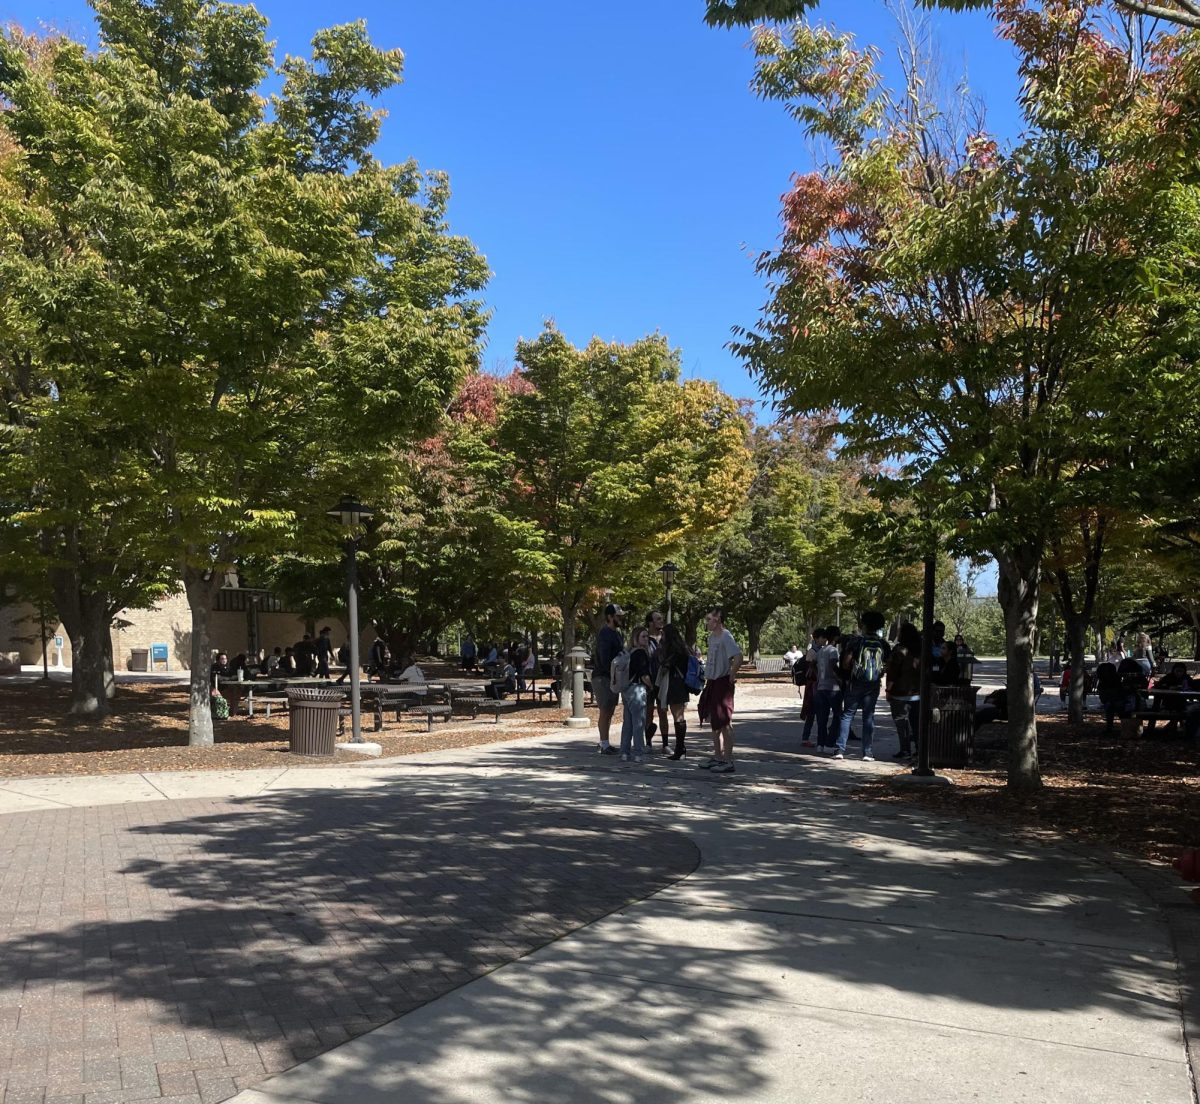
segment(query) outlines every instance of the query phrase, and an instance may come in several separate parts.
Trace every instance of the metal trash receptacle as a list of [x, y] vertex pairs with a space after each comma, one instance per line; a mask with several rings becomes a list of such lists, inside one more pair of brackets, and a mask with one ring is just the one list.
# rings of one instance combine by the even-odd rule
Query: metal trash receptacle
[[978, 687], [965, 685], [934, 685], [932, 689], [930, 734], [930, 762], [933, 767], [963, 768], [971, 764], [973, 756], [974, 720]]
[[287, 688], [286, 693], [289, 700], [289, 751], [298, 755], [330, 757], [334, 756], [339, 710], [345, 695], [342, 691], [314, 688]]

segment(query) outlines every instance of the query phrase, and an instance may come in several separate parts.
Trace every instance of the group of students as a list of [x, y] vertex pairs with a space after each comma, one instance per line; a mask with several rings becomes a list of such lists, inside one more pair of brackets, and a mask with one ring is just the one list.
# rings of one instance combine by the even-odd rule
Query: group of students
[[[655, 750], [654, 736], [660, 734], [662, 752], [676, 762], [688, 754], [686, 709], [691, 696], [698, 695], [699, 718], [712, 729], [713, 753], [700, 767], [722, 774], [734, 772], [733, 722], [736, 678], [744, 655], [724, 623], [724, 611], [715, 606], [705, 617], [708, 634], [706, 662], [702, 664], [697, 650], [687, 644], [677, 626], [666, 623], [660, 611], [652, 611], [626, 642], [622, 629], [626, 613], [617, 603], [605, 607], [605, 624], [598, 633], [593, 654], [591, 685], [599, 711], [600, 755], [620, 755], [621, 761], [641, 763]], [[611, 726], [618, 701], [624, 706], [619, 751], [611, 744]], [[674, 730], [673, 746], [669, 744], [668, 713]]]
[[[837, 625], [814, 629], [809, 647], [803, 651], [794, 647], [784, 655], [802, 698], [801, 718], [805, 721], [800, 745], [840, 760], [846, 758], [856, 713], [861, 716], [861, 759], [874, 762], [873, 743], [875, 712], [880, 694], [885, 692], [900, 743], [894, 758], [911, 758], [917, 748], [923, 646], [920, 631], [911, 623], [901, 624], [895, 644], [884, 639], [885, 615], [874, 609], [861, 613], [856, 634], [844, 634]], [[936, 684], [952, 684], [959, 679], [959, 641], [947, 642], [944, 623], [938, 622], [933, 625], [933, 637], [928, 658], [931, 680]], [[814, 726], [818, 737], [813, 743]]]

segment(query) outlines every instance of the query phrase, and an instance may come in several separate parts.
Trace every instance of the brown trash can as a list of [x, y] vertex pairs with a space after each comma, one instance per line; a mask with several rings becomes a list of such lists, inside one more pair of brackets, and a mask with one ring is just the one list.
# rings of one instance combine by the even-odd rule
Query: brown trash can
[[934, 685], [932, 689], [930, 734], [930, 762], [933, 767], [961, 768], [971, 765], [973, 755], [974, 720], [978, 687], [963, 685]]
[[345, 697], [344, 692], [330, 689], [306, 688], [297, 687], [285, 690], [289, 700], [289, 751], [294, 754], [318, 757], [330, 757], [334, 756], [339, 710]]

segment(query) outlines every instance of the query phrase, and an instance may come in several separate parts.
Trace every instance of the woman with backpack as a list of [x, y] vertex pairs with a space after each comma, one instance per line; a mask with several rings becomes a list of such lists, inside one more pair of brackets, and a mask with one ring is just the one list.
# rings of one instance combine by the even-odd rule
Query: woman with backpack
[[[621, 761], [643, 763], [645, 758], [645, 733], [648, 697], [651, 684], [650, 674], [649, 633], [645, 627], [640, 627], [633, 632], [629, 649], [627, 682], [622, 688], [623, 719], [620, 745]], [[615, 668], [620, 657], [613, 662]]]
[[673, 623], [665, 626], [659, 653], [658, 702], [668, 707], [672, 715], [675, 735], [674, 750], [668, 758], [679, 761], [686, 753], [686, 709], [689, 698], [689, 689], [687, 683], [688, 668], [691, 655], [683, 636]]

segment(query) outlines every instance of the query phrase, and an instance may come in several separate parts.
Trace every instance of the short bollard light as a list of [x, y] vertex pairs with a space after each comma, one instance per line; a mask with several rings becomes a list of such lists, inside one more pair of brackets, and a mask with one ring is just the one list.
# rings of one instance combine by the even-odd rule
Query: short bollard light
[[571, 715], [566, 721], [567, 726], [581, 728], [590, 726], [590, 720], [584, 712], [584, 696], [585, 669], [590, 657], [587, 650], [579, 646], [575, 646], [568, 652], [566, 657], [571, 675]]

